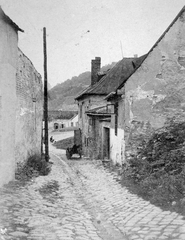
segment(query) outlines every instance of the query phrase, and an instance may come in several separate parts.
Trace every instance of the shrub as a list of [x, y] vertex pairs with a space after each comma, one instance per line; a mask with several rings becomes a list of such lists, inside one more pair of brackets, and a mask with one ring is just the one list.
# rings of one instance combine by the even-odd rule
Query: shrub
[[185, 192], [185, 124], [184, 122], [179, 123], [171, 121], [169, 125], [153, 133], [149, 139], [145, 143], [143, 140], [143, 145], [138, 151], [131, 159], [128, 166], [123, 169], [123, 181], [127, 184], [128, 180], [136, 185], [137, 193], [146, 199], [148, 199], [153, 203], [157, 203], [157, 205], [164, 206], [171, 205], [175, 201], [179, 202], [183, 199]]
[[30, 155], [27, 160], [26, 162], [21, 162], [17, 163], [17, 167], [15, 177], [18, 181], [19, 180], [27, 181], [34, 177], [36, 177], [40, 175], [46, 175], [50, 172], [51, 168], [49, 163], [47, 163], [43, 158], [42, 160], [41, 156], [34, 154], [36, 155]]

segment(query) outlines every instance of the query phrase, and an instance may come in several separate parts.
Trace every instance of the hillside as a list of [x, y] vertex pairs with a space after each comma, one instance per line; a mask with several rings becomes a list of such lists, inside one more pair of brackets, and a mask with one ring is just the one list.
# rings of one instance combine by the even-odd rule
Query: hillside
[[[49, 90], [49, 102], [48, 107], [49, 105], [49, 110], [60, 110], [58, 109], [71, 111], [73, 110], [77, 110], [77, 105], [74, 100], [75, 97], [82, 91], [87, 87], [90, 85], [91, 79], [91, 72], [87, 71], [79, 75], [80, 76], [75, 76], [70, 79], [67, 80], [60, 84], [58, 84]], [[113, 63], [105, 66], [101, 68], [101, 71], [106, 71], [111, 68], [116, 64], [114, 61]]]

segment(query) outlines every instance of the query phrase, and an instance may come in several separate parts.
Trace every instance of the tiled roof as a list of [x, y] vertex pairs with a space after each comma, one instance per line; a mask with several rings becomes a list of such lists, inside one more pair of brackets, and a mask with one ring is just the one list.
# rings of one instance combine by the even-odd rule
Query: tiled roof
[[143, 56], [139, 58], [124, 58], [120, 61], [108, 72], [106, 76], [105, 76], [96, 84], [90, 89], [89, 93], [92, 94], [106, 94], [106, 95], [113, 91], [115, 91], [120, 84], [129, 76], [140, 63], [142, 60], [144, 56]]
[[124, 58], [120, 61], [109, 71], [107, 75], [102, 78], [99, 82], [92, 86], [90, 86], [83, 91], [76, 99], [77, 100], [86, 95], [107, 95], [110, 93], [122, 88], [128, 79], [142, 64], [147, 57], [153, 50], [158, 44], [165, 35], [179, 18], [185, 11], [185, 6], [184, 6], [169, 26], [153, 46], [149, 51], [148, 53], [138, 58]]
[[134, 70], [142, 61], [145, 56], [144, 54], [143, 56], [142, 56], [138, 58], [124, 58], [121, 60], [110, 70], [108, 72], [105, 76], [101, 78], [101, 80], [92, 86], [90, 86], [83, 91], [80, 95], [76, 97], [76, 101], [77, 100], [88, 95], [106, 95], [113, 91], [114, 91], [119, 87], [121, 83], [123, 83]]

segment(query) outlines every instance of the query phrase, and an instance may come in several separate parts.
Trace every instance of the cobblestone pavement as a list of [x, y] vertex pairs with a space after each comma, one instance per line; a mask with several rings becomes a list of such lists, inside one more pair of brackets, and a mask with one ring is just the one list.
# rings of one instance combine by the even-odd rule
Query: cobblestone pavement
[[66, 160], [59, 150], [52, 149], [53, 153], [51, 155], [53, 163], [51, 173], [47, 176], [41, 176], [36, 178], [30, 183], [25, 186], [23, 186], [16, 182], [8, 185], [0, 190], [0, 239], [22, 240], [26, 239], [33, 240], [58, 240], [56, 239], [69, 240], [135, 240], [164, 239], [185, 240], [185, 221], [180, 214], [163, 211], [159, 208], [152, 205], [133, 194], [129, 193], [127, 189], [122, 187], [118, 182], [115, 174], [111, 173], [103, 167], [100, 161], [80, 160]]

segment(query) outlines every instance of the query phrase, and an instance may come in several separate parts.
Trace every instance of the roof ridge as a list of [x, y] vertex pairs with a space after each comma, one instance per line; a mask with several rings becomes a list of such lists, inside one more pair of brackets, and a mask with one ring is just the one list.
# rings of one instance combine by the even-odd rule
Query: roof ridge
[[[90, 92], [94, 90], [93, 89], [99, 86], [112, 72], [116, 67], [117, 66], [122, 62], [125, 60], [131, 60], [131, 61], [137, 58], [132, 57], [130, 57], [124, 58], [126, 57], [123, 58], [116, 63], [108, 72], [105, 76], [102, 77], [100, 81], [97, 82], [97, 84], [95, 84], [91, 90], [90, 91]], [[137, 59], [141, 58], [140, 57], [138, 58]]]
[[24, 30], [23, 30], [14, 22], [13, 21], [8, 15], [6, 15], [1, 6], [0, 4], [0, 10], [2, 11], [4, 19], [10, 24], [14, 27], [12, 28], [14, 28], [18, 31], [24, 32]]
[[75, 100], [85, 93], [91, 86], [90, 84], [89, 86], [84, 89], [74, 98]]
[[105, 79], [109, 77], [109, 76], [115, 69], [117, 67], [123, 63], [125, 59], [126, 60], [130, 60], [129, 64], [135, 60], [136, 62], [141, 58], [145, 55], [143, 55], [137, 58], [131, 57], [127, 58], [123, 58], [118, 62], [117, 63], [103, 78], [99, 81], [97, 85], [95, 85], [93, 89], [90, 90], [90, 92], [91, 92], [101, 84]]
[[147, 57], [153, 50], [158, 44], [170, 29], [179, 18], [181, 15], [185, 10], [185, 4], [183, 7], [174, 19], [163, 33], [151, 48], [148, 52], [144, 58], [141, 62], [135, 69], [127, 78], [117, 89], [117, 90], [122, 88], [125, 83], [137, 70], [138, 69], [139, 69]]
[[102, 82], [104, 81], [104, 80], [113, 70], [113, 69], [124, 59], [120, 60], [113, 66], [115, 67], [113, 67], [108, 71], [106, 75], [101, 78], [100, 81], [98, 81], [93, 87], [92, 85], [92, 89], [89, 91], [91, 91], [96, 87]]

